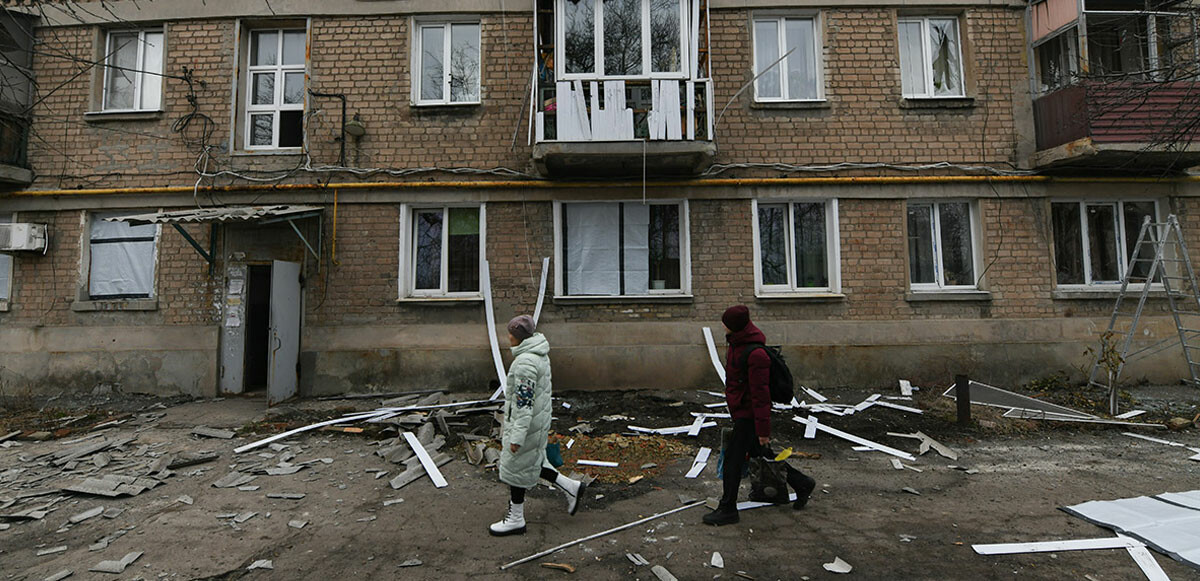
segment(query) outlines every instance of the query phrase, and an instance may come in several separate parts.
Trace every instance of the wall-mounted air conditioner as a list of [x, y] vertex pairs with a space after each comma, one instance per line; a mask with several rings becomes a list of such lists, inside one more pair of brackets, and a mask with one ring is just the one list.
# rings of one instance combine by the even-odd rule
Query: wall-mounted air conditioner
[[0, 223], [0, 252], [15, 251], [45, 251], [47, 238], [45, 224], [22, 223]]

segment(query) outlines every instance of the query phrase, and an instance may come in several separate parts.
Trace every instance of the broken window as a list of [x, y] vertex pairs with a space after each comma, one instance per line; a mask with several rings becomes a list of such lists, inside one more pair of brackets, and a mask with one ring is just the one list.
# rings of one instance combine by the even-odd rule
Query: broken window
[[909, 249], [910, 283], [914, 291], [929, 290], [976, 288], [977, 284], [976, 278], [975, 223], [974, 209], [969, 202], [927, 202], [908, 204], [907, 219]]
[[558, 78], [643, 77], [681, 77], [685, 74], [686, 37], [687, 23], [684, 0], [557, 0], [558, 27], [557, 32], [558, 61], [563, 63]]
[[107, 34], [103, 61], [105, 65], [102, 109], [106, 111], [147, 111], [158, 110], [161, 104], [164, 37], [162, 30], [142, 30], [138, 31], [111, 31]]
[[684, 252], [686, 236], [686, 203], [599, 202], [595, 203], [570, 203], [561, 205], [562, 265], [563, 289], [566, 295], [589, 295], [612, 296], [658, 294], [678, 294], [684, 291]]
[[[1153, 220], [1158, 220], [1157, 203], [1152, 201], [1086, 202], [1072, 201], [1051, 203], [1051, 215], [1055, 250], [1056, 280], [1059, 285], [1088, 285], [1119, 284], [1130, 266], [1130, 256], [1135, 247], [1144, 219], [1148, 216]], [[1151, 262], [1133, 262], [1134, 276], [1148, 276]], [[1139, 259], [1153, 260], [1153, 252], [1146, 248]], [[1161, 272], [1155, 275], [1158, 280]]]
[[836, 291], [836, 202], [818, 202], [756, 203], [760, 290], [764, 292]]
[[157, 240], [159, 227], [153, 224], [133, 225], [127, 222], [108, 222], [104, 218], [129, 214], [127, 212], [91, 214], [89, 242], [88, 295], [91, 300], [148, 298], [153, 297]]
[[304, 143], [303, 119], [306, 95], [307, 32], [303, 29], [250, 30], [248, 64], [245, 92], [246, 96], [245, 149], [301, 148]]
[[965, 93], [963, 78], [962, 51], [960, 45], [958, 19], [951, 17], [907, 17], [898, 20], [902, 90], [904, 98], [964, 97]]
[[[13, 266], [13, 260], [12, 256], [8, 254], [0, 253], [0, 304], [5, 304], [10, 300]], [[0, 224], [9, 223], [13, 222], [13, 214], [0, 214]]]
[[409, 265], [407, 276], [407, 296], [478, 296], [480, 289], [480, 259], [483, 241], [482, 209], [478, 207], [439, 207], [405, 210], [408, 217], [408, 259], [402, 262]]
[[1041, 92], [1048, 92], [1074, 83], [1079, 73], [1078, 50], [1078, 35], [1076, 29], [1072, 28], [1038, 45], [1035, 50], [1038, 66], [1039, 87]]
[[[816, 31], [816, 19], [812, 17], [796, 18], [754, 18], [754, 72], [758, 78], [755, 84], [756, 99], [760, 101], [792, 101], [821, 99], [822, 90], [817, 59], [819, 52], [819, 42]], [[784, 54], [788, 54], [783, 60], [775, 64]]]
[[480, 25], [479, 21], [459, 22], [434, 22], [418, 21], [415, 25], [417, 32], [414, 45], [416, 70], [414, 96], [416, 104], [480, 103]]

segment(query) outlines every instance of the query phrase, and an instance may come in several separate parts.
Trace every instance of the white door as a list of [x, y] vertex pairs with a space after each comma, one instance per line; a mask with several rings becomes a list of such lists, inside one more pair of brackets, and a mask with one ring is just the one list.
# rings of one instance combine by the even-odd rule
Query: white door
[[273, 261], [270, 305], [269, 384], [269, 404], [272, 405], [293, 397], [297, 391], [299, 342], [300, 338], [301, 302], [300, 271], [302, 266], [298, 263]]

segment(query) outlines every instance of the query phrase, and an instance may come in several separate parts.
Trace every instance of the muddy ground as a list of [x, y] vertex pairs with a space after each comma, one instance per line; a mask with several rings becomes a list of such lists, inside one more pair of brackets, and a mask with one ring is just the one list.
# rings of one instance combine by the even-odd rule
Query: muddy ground
[[[817, 457], [798, 461], [819, 483], [808, 508], [768, 507], [743, 512], [739, 525], [714, 528], [699, 522], [706, 508], [693, 508], [502, 571], [499, 566], [551, 547], [681, 505], [681, 499], [719, 496], [715, 457], [698, 479], [683, 478], [699, 445], [719, 448], [719, 429], [704, 429], [699, 436], [621, 437], [627, 426], [666, 427], [692, 423], [690, 413], [717, 399], [699, 392], [558, 392], [554, 429], [570, 471], [581, 456], [622, 462], [620, 469], [584, 468], [596, 478], [578, 515], [566, 516], [561, 495], [544, 487], [531, 492], [527, 504], [528, 534], [498, 539], [487, 535], [486, 526], [502, 516], [508, 494], [493, 470], [469, 465], [455, 438], [446, 446], [455, 459], [441, 468], [450, 485], [437, 490], [426, 477], [396, 491], [387, 482], [403, 468], [374, 455], [377, 427], [360, 434], [312, 432], [282, 441], [287, 450], [258, 449], [239, 456], [294, 453], [296, 462], [316, 460], [295, 474], [257, 477], [251, 490], [212, 487], [237, 461], [232, 449], [287, 427], [379, 405], [379, 400], [301, 401], [268, 410], [262, 397], [185, 401], [106, 395], [12, 404], [0, 418], [0, 435], [46, 429], [54, 436], [49, 441], [13, 440], [0, 454], [0, 507], [22, 489], [19, 471], [110, 417], [129, 418], [126, 423], [105, 430], [105, 437], [137, 437], [123, 450], [148, 456], [209, 450], [221, 454], [217, 461], [177, 470], [162, 485], [130, 498], [69, 495], [41, 520], [13, 521], [0, 534], [0, 578], [39, 580], [68, 569], [75, 579], [337, 579], [373, 577], [411, 579], [655, 579], [650, 567], [631, 564], [625, 553], [634, 552], [683, 579], [783, 579], [1138, 579], [1142, 576], [1129, 555], [1118, 550], [985, 557], [973, 553], [970, 544], [1103, 537], [1113, 534], [1058, 509], [1079, 502], [1200, 489], [1200, 462], [1188, 461], [1189, 451], [1126, 437], [1122, 428], [1012, 420], [976, 406], [971, 427], [954, 423], [953, 402], [930, 388], [917, 394], [922, 416], [878, 406], [846, 418], [821, 414], [821, 422], [915, 454], [918, 442], [886, 435], [921, 430], [961, 453], [957, 461], [930, 452], [907, 464], [922, 471], [895, 470], [888, 455], [854, 451], [849, 443], [823, 433], [808, 441], [790, 413], [775, 413], [773, 445]], [[1138, 387], [1123, 403], [1147, 408], [1153, 421], [1199, 413], [1200, 389], [1177, 387]], [[144, 554], [120, 575], [87, 572], [92, 565], [137, 551]], [[1099, 397], [1034, 385], [1028, 392], [1085, 406]], [[1136, 430], [1200, 448], [1200, 432], [1192, 428], [1179, 432]], [[232, 440], [200, 438], [188, 434], [197, 424], [240, 431]], [[1156, 554], [1171, 579], [1198, 579], [1200, 572]], [[72, 525], [67, 519], [96, 506], [125, 509], [114, 518], [95, 517]], [[845, 388], [824, 393], [834, 402], [857, 404], [871, 392]], [[487, 433], [493, 420], [483, 415], [467, 418], [453, 431]], [[850, 575], [834, 575], [821, 568], [838, 556], [854, 567]], [[98, 551], [88, 547], [123, 528], [128, 531]], [[575, 574], [539, 567], [545, 561], [575, 566]], [[583, 421], [594, 427], [586, 439], [568, 430]], [[268, 493], [304, 493], [299, 500], [265, 498]], [[259, 559], [271, 559], [274, 570], [246, 569]], [[56, 431], [62, 417], [82, 415], [88, 416]], [[709, 565], [714, 550], [724, 556], [724, 570]], [[240, 524], [225, 515], [257, 513]], [[38, 551], [60, 546], [67, 550], [39, 557]], [[633, 420], [602, 421], [605, 415], [625, 415]], [[289, 521], [306, 521], [304, 528], [289, 527]], [[0, 510], [5, 515], [29, 503]]]

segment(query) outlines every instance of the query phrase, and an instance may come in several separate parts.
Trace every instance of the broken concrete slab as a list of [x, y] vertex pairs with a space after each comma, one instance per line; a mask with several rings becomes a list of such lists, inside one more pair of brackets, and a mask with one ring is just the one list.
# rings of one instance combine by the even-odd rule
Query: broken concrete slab
[[160, 485], [161, 481], [151, 478], [139, 478], [111, 474], [98, 478], [88, 478], [81, 482], [71, 483], [59, 486], [62, 490], [78, 493], [109, 497], [134, 496]]
[[218, 488], [232, 488], [244, 485], [256, 479], [258, 476], [244, 474], [234, 471], [212, 483], [212, 486]]
[[68, 519], [71, 524], [76, 524], [103, 514], [106, 509], [102, 506], [98, 506], [86, 511], [73, 515]]
[[196, 426], [189, 432], [193, 435], [204, 437], [220, 439], [231, 439], [237, 434], [233, 431], [215, 428], [211, 428], [206, 426]]
[[101, 562], [89, 569], [89, 571], [116, 574], [121, 574], [131, 564], [141, 557], [143, 553], [139, 551], [127, 553], [120, 561], [105, 560]]
[[238, 514], [232, 519], [234, 523], [239, 524], [243, 523], [249, 520], [254, 517], [259, 513], [251, 511]]
[[181, 454], [168, 463], [166, 469], [174, 470], [215, 460], [220, 456], [212, 452], [201, 452], [199, 453], [189, 453]]

